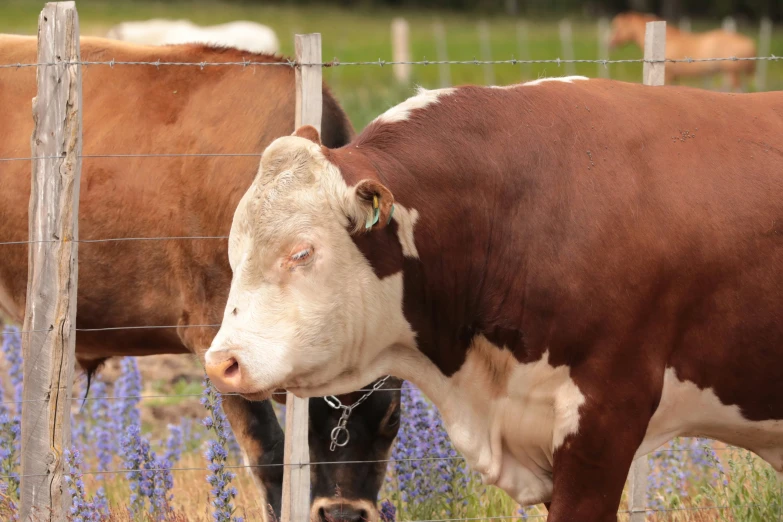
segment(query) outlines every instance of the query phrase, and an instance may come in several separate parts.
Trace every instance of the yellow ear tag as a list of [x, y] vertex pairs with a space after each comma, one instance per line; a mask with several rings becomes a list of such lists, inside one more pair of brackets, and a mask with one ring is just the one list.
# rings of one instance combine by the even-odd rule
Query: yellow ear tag
[[380, 215], [379, 206], [378, 196], [374, 194], [373, 199], [373, 214], [367, 218], [366, 225], [366, 229], [370, 229], [374, 225], [378, 223]]

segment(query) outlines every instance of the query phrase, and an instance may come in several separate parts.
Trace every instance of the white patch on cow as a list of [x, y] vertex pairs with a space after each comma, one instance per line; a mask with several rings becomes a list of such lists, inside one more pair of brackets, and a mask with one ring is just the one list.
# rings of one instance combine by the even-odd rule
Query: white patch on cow
[[375, 122], [390, 123], [398, 122], [407, 120], [414, 110], [421, 109], [437, 102], [440, 97], [450, 95], [456, 91], [456, 88], [446, 88], [433, 90], [429, 90], [419, 87], [416, 95], [389, 109], [374, 120]]
[[667, 368], [664, 377], [664, 384], [660, 403], [649, 424], [644, 440], [636, 454], [637, 457], [651, 452], [672, 438], [679, 436], [699, 436], [711, 438], [749, 449], [771, 464], [779, 473], [783, 472], [783, 420], [750, 421], [743, 417], [737, 405], [724, 405], [711, 389], [701, 389], [692, 382], [679, 380], [673, 368]]
[[522, 83], [515, 83], [517, 84], [501, 85], [495, 85], [487, 86], [492, 89], [505, 90], [509, 90], [517, 88], [525, 84]]
[[[579, 428], [579, 409], [586, 399], [571, 378], [569, 368], [565, 366], [553, 367], [548, 363], [548, 352], [537, 362], [518, 364], [509, 353], [494, 346], [480, 335], [474, 341], [474, 346], [482, 344], [500, 372], [487, 371], [486, 356], [480, 356], [472, 348], [459, 372], [447, 378], [418, 350], [396, 351], [388, 371], [414, 383], [435, 403], [442, 415], [445, 427], [456, 449], [464, 455], [470, 467], [480, 473], [484, 483], [496, 485], [507, 492], [523, 506], [550, 500], [553, 486], [552, 477], [553, 454], [568, 435], [577, 433]], [[506, 378], [505, 382], [488, 382], [499, 373]]]
[[397, 234], [402, 247], [403, 255], [410, 258], [414, 258], [418, 259], [419, 255], [415, 243], [414, 232], [414, 228], [419, 216], [418, 211], [414, 209], [408, 209], [395, 202], [395, 210], [392, 218], [397, 222], [398, 228]]
[[546, 82], [555, 82], [572, 83], [576, 80], [588, 80], [588, 78], [584, 76], [567, 76], [563, 77], [558, 77], [540, 78], [536, 80], [529, 81], [522, 84], [524, 86], [533, 86], [540, 85]]

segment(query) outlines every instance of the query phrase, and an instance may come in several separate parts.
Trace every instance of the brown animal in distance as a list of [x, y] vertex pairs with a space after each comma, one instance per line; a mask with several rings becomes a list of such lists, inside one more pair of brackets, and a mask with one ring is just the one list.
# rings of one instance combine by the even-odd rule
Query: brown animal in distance
[[[743, 35], [720, 29], [699, 33], [683, 31], [667, 23], [665, 58], [670, 59], [687, 59], [724, 58], [731, 57], [746, 58], [756, 56], [756, 46], [753, 40]], [[665, 63], [665, 80], [667, 84], [685, 77], [703, 77], [718, 74], [725, 75], [731, 87], [736, 91], [742, 87], [743, 75], [751, 76], [755, 70], [755, 62], [747, 60], [735, 61], [722, 61], [683, 63]], [[646, 23], [662, 19], [651, 15], [632, 12], [617, 14], [612, 22], [612, 34], [609, 47], [613, 48], [629, 43], [633, 43], [644, 49]]]

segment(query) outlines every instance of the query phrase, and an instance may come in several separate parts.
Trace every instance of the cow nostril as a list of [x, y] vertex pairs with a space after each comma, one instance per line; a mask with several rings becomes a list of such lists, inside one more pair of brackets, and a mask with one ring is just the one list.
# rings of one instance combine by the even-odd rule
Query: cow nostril
[[239, 366], [237, 360], [233, 358], [229, 359], [230, 364], [226, 368], [224, 372], [224, 376], [229, 379], [235, 376], [239, 371]]
[[318, 514], [318, 521], [321, 522], [329, 522], [326, 517], [327, 516], [324, 508], [323, 507], [319, 509]]

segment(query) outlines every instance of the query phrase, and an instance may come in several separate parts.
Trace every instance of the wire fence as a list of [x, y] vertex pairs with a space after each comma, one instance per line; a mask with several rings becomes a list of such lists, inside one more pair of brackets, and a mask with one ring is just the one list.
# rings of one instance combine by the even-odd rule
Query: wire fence
[[[106, 66], [112, 68], [124, 66], [163, 67], [193, 67], [201, 69], [228, 66], [247, 68], [256, 67], [293, 67], [313, 66], [327, 68], [350, 66], [382, 67], [400, 65], [424, 66], [437, 65], [496, 65], [553, 64], [559, 67], [568, 64], [594, 64], [606, 66], [617, 64], [679, 64], [684, 63], [753, 61], [778, 62], [782, 57], [770, 56], [663, 59], [626, 59], [618, 60], [596, 59], [520, 59], [514, 58], [499, 60], [399, 60], [347, 61], [301, 62], [294, 60], [267, 62], [249, 60], [221, 62], [133, 61], [110, 60], [104, 61], [68, 61], [0, 64], [0, 69], [18, 69], [71, 66], [95, 67]], [[228, 240], [226, 235], [176, 235], [155, 237], [125, 237], [82, 239], [12, 240], [0, 241], [0, 246], [17, 246], [41, 243], [63, 243], [70, 242], [83, 244], [155, 241], [191, 241]], [[225, 465], [225, 469], [252, 469], [276, 467], [297, 467], [326, 465], [381, 464], [435, 462], [465, 462], [463, 457], [419, 457], [412, 458], [394, 458], [374, 460], [337, 460], [331, 461]], [[206, 153], [185, 152], [177, 153], [79, 154], [79, 159], [181, 158], [224, 158], [261, 157], [260, 153]], [[153, 325], [109, 326], [90, 328], [72, 328], [73, 332], [108, 332], [142, 330], [197, 328], [219, 328], [221, 324], [183, 324], [179, 325]], [[173, 394], [139, 394], [72, 397], [71, 402], [108, 400], [113, 401], [133, 400], [198, 398], [202, 394]], [[519, 515], [496, 515], [483, 517], [439, 518], [402, 520], [406, 522], [446, 522], [532, 518], [546, 518], [544, 514], [530, 514], [523, 517]], [[745, 505], [722, 506], [689, 506], [669, 508], [641, 509], [643, 513], [680, 513], [724, 510]], [[210, 472], [210, 467], [177, 467], [144, 468], [148, 472]], [[133, 473], [139, 470], [134, 468], [121, 468], [109, 470], [84, 470], [83, 475], [104, 475]], [[9, 162], [62, 159], [58, 156], [33, 156], [0, 158], [0, 162]], [[17, 401], [1, 401], [0, 405], [7, 406], [49, 401], [49, 398]], [[40, 477], [45, 474], [3, 474], [0, 479]], [[694, 450], [666, 448], [658, 451], [674, 454], [688, 453]], [[48, 332], [48, 329], [17, 330], [20, 335]], [[403, 392], [405, 388], [380, 388], [376, 393]], [[639, 508], [618, 511], [618, 514], [632, 515], [640, 512]], [[714, 447], [712, 451], [729, 451], [730, 447]], [[221, 396], [236, 396], [240, 394], [217, 394]], [[358, 391], [369, 392], [369, 387]]]
[[520, 59], [514, 58], [495, 60], [405, 60], [397, 61], [380, 59], [369, 61], [341, 61], [337, 59], [326, 62], [299, 62], [295, 60], [288, 60], [280, 62], [238, 61], [210, 62], [211, 61], [193, 62], [143, 61], [63, 61], [40, 63], [22, 63], [0, 64], [0, 69], [19, 69], [32, 67], [75, 66], [151, 66], [156, 68], [169, 66], [182, 67], [196, 67], [202, 69], [209, 67], [234, 66], [247, 67], [294, 67], [311, 66], [326, 68], [344, 66], [378, 66], [411, 65], [418, 66], [441, 65], [519, 65], [552, 64], [556, 65], [577, 64], [595, 64], [599, 65], [628, 64], [691, 64], [695, 63], [753, 61], [780, 61], [783, 57], [772, 55], [768, 56], [733, 56], [698, 58], [631, 59], [563, 59], [559, 58], [545, 59]]

